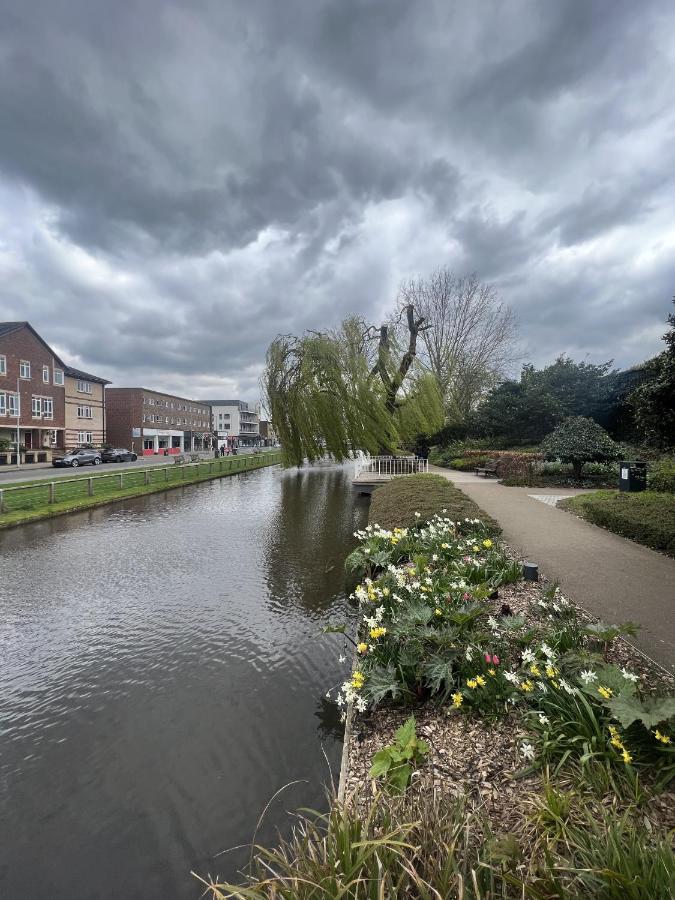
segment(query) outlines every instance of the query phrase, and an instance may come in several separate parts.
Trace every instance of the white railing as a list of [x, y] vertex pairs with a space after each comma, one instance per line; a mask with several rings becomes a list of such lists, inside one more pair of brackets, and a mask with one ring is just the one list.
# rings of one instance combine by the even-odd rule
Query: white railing
[[428, 460], [422, 457], [410, 456], [403, 457], [385, 456], [372, 456], [362, 455], [355, 460], [355, 477], [364, 474], [371, 474], [380, 477], [391, 477], [428, 472]]

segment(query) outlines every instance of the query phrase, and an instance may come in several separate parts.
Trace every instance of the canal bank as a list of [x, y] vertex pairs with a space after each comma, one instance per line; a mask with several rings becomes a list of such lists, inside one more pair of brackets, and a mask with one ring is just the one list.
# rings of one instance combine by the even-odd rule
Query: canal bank
[[319, 633], [327, 617], [344, 617], [344, 560], [355, 544], [352, 532], [366, 524], [367, 506], [352, 493], [347, 469], [322, 465], [302, 471], [269, 468], [46, 520], [0, 533], [3, 576], [0, 598], [0, 636], [5, 660], [0, 675], [0, 712], [5, 728], [0, 766], [0, 814], [6, 827], [0, 853], [0, 896], [22, 896], [28, 883], [48, 884], [51, 899], [197, 897], [201, 891], [190, 870], [235, 878], [249, 851], [222, 852], [250, 841], [263, 808], [281, 787], [290, 785], [270, 806], [257, 837], [270, 844], [289, 821], [285, 810], [299, 806], [327, 808], [324, 787], [339, 770], [343, 734], [338, 710], [316, 687], [338, 684], [342, 674], [333, 636]]
[[49, 482], [42, 480], [18, 485], [0, 486], [0, 528], [6, 528], [96, 507], [135, 497], [164, 491], [278, 464], [281, 460], [281, 453], [274, 451], [264, 453], [214, 458], [186, 464], [118, 471], [113, 474], [102, 473], [97, 469], [90, 475], [81, 474], [67, 479], [62, 478]]

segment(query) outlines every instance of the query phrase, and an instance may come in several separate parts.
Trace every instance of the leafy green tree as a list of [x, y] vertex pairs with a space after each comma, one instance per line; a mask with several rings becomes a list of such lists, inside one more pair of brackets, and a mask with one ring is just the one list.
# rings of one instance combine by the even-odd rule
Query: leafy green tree
[[338, 331], [322, 333], [311, 332], [301, 336], [278, 336], [269, 347], [264, 383], [270, 415], [281, 442], [285, 465], [301, 465], [305, 459], [311, 462], [328, 454], [337, 460], [344, 460], [360, 450], [372, 453], [391, 451], [403, 440], [412, 441], [416, 432], [433, 432], [443, 424], [442, 398], [433, 378], [423, 375], [414, 367], [418, 336], [427, 326], [412, 305], [403, 310], [408, 343], [403, 343], [389, 324], [377, 329], [356, 317], [345, 320]]
[[657, 447], [663, 449], [675, 446], [675, 312], [668, 316], [669, 329], [663, 337], [667, 345], [667, 349], [644, 365], [646, 380], [630, 395], [630, 402], [633, 409], [636, 425], [643, 439]]
[[469, 419], [470, 433], [474, 436], [483, 436], [520, 444], [538, 441], [552, 429], [562, 418], [564, 414], [560, 404], [550, 393], [538, 390], [526, 381], [505, 381], [490, 392], [486, 399]]
[[602, 462], [618, 459], [620, 455], [619, 447], [602, 427], [589, 418], [579, 416], [566, 418], [541, 444], [541, 451], [547, 459], [559, 459], [563, 462], [572, 464], [575, 478], [580, 478], [585, 463], [595, 461]]

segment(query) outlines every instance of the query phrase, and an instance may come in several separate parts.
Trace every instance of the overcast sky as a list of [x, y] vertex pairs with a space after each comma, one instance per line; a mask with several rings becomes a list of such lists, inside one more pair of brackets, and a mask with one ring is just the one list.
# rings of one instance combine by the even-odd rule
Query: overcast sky
[[490, 281], [518, 316], [525, 357], [540, 365], [559, 354], [629, 365], [657, 353], [675, 285], [675, 4], [670, 0], [557, 0], [553, 2], [413, 0], [0, 0], [0, 319], [26, 319], [70, 362], [122, 385], [144, 385], [193, 396], [224, 395], [256, 400], [266, 347], [274, 334], [328, 326], [353, 311], [377, 321], [394, 300], [400, 280], [444, 264]]

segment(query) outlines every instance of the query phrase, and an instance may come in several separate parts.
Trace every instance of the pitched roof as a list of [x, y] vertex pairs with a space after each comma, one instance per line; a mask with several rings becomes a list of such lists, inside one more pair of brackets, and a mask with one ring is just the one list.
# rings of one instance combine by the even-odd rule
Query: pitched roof
[[66, 375], [75, 378], [94, 382], [102, 384], [110, 384], [110, 381], [102, 378], [82, 371], [69, 366], [64, 366], [64, 371]]
[[24, 321], [20, 321], [18, 322], [0, 322], [0, 336], [7, 334], [19, 329], [24, 326], [30, 327], [28, 322]]

